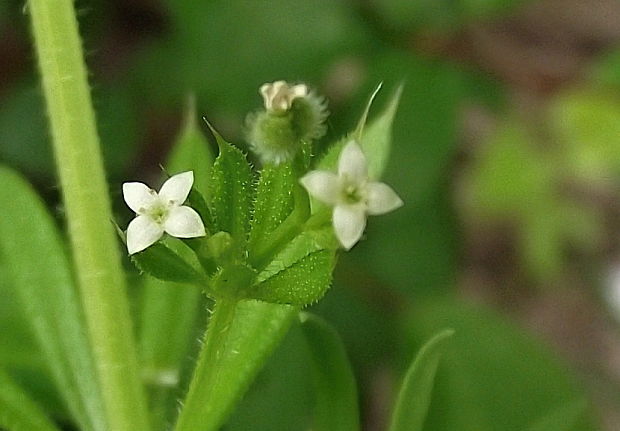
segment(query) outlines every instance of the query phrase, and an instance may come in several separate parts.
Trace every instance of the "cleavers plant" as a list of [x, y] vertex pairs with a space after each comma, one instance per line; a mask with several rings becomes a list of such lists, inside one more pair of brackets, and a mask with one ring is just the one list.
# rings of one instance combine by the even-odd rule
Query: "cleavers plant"
[[[136, 215], [125, 232], [117, 229], [135, 266], [151, 280], [160, 279], [185, 304], [209, 304], [208, 323], [198, 357], [185, 387], [176, 363], [165, 369], [143, 367], [138, 358], [132, 320], [113, 225], [75, 12], [72, 0], [30, 0], [29, 8], [66, 212], [72, 259], [65, 257], [62, 238], [39, 198], [19, 175], [7, 168], [0, 168], [0, 200], [7, 205], [0, 221], [0, 252], [17, 286], [39, 348], [48, 358], [47, 367], [73, 426], [83, 430], [142, 431], [173, 428], [178, 431], [218, 430], [295, 319], [301, 325], [313, 358], [317, 400], [314, 429], [339, 431], [360, 430], [356, 385], [338, 334], [325, 322], [302, 309], [322, 298], [330, 285], [338, 254], [361, 240], [367, 216], [389, 212], [404, 204], [392, 189], [378, 181], [388, 160], [392, 124], [400, 94], [400, 88], [373, 122], [367, 121], [375, 91], [354, 130], [320, 154], [313, 142], [325, 132], [326, 102], [303, 84], [291, 85], [281, 80], [261, 87], [265, 107], [247, 117], [247, 142], [261, 163], [257, 171], [239, 148], [227, 142], [211, 127], [220, 154], [212, 161], [192, 109], [168, 167], [170, 175], [158, 193], [141, 183], [124, 183], [123, 198]], [[409, 371], [398, 400], [390, 431], [421, 430], [441, 350], [452, 332], [442, 332], [423, 349]], [[45, 407], [41, 406], [4, 371], [0, 370], [0, 428], [16, 431], [60, 430]], [[180, 408], [176, 417], [168, 418], [159, 404], [177, 404], [177, 400], [147, 386], [153, 382], [180, 390]], [[35, 260], [49, 272], [31, 271], [24, 265]]]

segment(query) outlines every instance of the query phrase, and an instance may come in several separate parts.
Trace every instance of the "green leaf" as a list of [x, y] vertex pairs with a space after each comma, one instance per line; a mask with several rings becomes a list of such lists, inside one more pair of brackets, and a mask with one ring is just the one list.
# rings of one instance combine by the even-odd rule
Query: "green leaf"
[[193, 341], [197, 339], [197, 331], [204, 319], [200, 318], [205, 307], [205, 299], [197, 286], [163, 281], [150, 277], [146, 277], [143, 286], [140, 313], [139, 349], [143, 375], [149, 391], [151, 410], [154, 418], [153, 423], [170, 423], [176, 412], [178, 396], [178, 388], [183, 366], [186, 361]]
[[357, 388], [354, 375], [344, 347], [338, 334], [327, 322], [315, 315], [308, 313], [300, 313], [301, 327], [309, 349], [312, 363], [317, 402], [314, 414], [314, 429], [318, 431], [360, 431]]
[[213, 130], [216, 135], [220, 153], [215, 162], [208, 194], [211, 198], [211, 205], [217, 230], [228, 232], [233, 238], [239, 247], [245, 244], [249, 228], [249, 220], [252, 197], [252, 191], [253, 177], [251, 168], [244, 154], [237, 148], [226, 142]]
[[200, 429], [206, 431], [214, 431], [220, 429], [237, 402], [245, 392], [257, 373], [288, 330], [299, 309], [296, 307], [280, 305], [250, 300], [243, 300], [236, 305], [232, 323], [226, 329], [225, 339], [218, 346], [217, 362], [208, 364], [210, 379], [197, 389], [197, 405], [201, 408], [190, 411], [183, 409], [181, 416], [185, 416], [183, 425], [177, 422], [176, 430], [189, 430]]
[[587, 404], [584, 399], [579, 399], [567, 403], [563, 403], [535, 422], [531, 426], [526, 429], [526, 431], [574, 431], [585, 414]]
[[294, 203], [292, 191], [296, 184], [296, 180], [291, 163], [282, 163], [276, 166], [271, 164], [264, 166], [260, 173], [260, 178], [257, 187], [256, 197], [254, 205], [249, 242], [249, 248], [254, 249], [257, 243], [269, 241], [269, 234], [275, 230], [286, 218], [290, 214], [294, 207]]
[[400, 100], [403, 88], [401, 84], [397, 89], [384, 109], [377, 117], [364, 127], [361, 140], [361, 146], [368, 159], [368, 166], [369, 178], [376, 180], [381, 177], [387, 165], [389, 158], [392, 139], [392, 125]]
[[7, 168], [0, 167], [0, 203], [3, 209], [0, 218], [0, 253], [14, 285], [16, 294], [30, 323], [50, 371], [69, 409], [79, 424], [86, 430], [103, 430], [107, 428], [103, 414], [98, 382], [94, 367], [79, 300], [73, 282], [64, 246], [54, 224], [43, 203], [29, 185], [18, 175]]
[[[411, 310], [402, 330], [397, 332], [414, 336], [407, 341], [407, 350], [443, 328], [449, 327], [454, 328], [458, 335], [452, 339], [441, 360], [442, 365], [437, 372], [430, 408], [424, 426], [425, 431], [457, 430], [462, 431], [520, 431], [528, 429], [537, 418], [543, 417], [558, 407], [585, 397], [585, 393], [578, 383], [573, 370], [546, 346], [500, 315], [484, 308], [469, 306], [459, 301], [442, 299], [433, 301], [418, 302]], [[599, 429], [592, 421], [592, 413], [589, 409], [580, 416], [572, 431], [593, 431]]]
[[369, 123], [362, 125], [368, 114], [368, 110], [379, 88], [373, 94], [362, 117], [356, 130], [336, 143], [332, 145], [318, 164], [317, 169], [322, 170], [335, 171], [340, 153], [345, 144], [351, 139], [357, 138], [358, 133], [361, 129], [361, 140], [359, 143], [368, 161], [368, 166], [369, 178], [376, 180], [381, 177], [386, 167], [390, 152], [392, 136], [392, 125], [402, 92], [402, 87], [400, 85], [382, 112]]
[[444, 330], [427, 342], [421, 349], [407, 372], [400, 390], [392, 416], [390, 431], [422, 431], [431, 399], [435, 376], [440, 359], [450, 338], [454, 334], [454, 330]]
[[211, 177], [214, 160], [214, 156], [207, 140], [197, 124], [195, 101], [192, 97], [188, 102], [183, 125], [181, 130], [175, 141], [171, 151], [167, 159], [166, 168], [170, 175], [190, 170], [194, 172], [194, 183], [193, 188], [197, 190], [202, 196], [208, 197], [209, 189], [209, 184]]
[[273, 303], [288, 304], [303, 306], [311, 304], [321, 299], [329, 287], [332, 279], [332, 272], [335, 265], [335, 252], [327, 250], [322, 250], [309, 254], [291, 266], [252, 287], [248, 293], [251, 298]]
[[292, 240], [260, 273], [257, 278], [257, 282], [262, 282], [268, 279], [299, 262], [310, 254], [324, 249], [335, 250], [339, 249], [339, 244], [335, 238], [331, 227], [319, 229], [318, 230], [304, 231]]
[[0, 428], [12, 431], [60, 431], [45, 415], [39, 406], [17, 384], [16, 385], [4, 371], [0, 370]]
[[203, 283], [205, 280], [205, 276], [191, 265], [181, 256], [167, 245], [162, 242], [157, 242], [143, 251], [131, 255], [131, 259], [139, 270], [153, 277], [161, 280], [182, 283]]

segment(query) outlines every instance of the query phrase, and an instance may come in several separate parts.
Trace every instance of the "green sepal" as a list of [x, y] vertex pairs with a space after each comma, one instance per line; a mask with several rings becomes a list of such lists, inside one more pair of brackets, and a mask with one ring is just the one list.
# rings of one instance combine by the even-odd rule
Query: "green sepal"
[[454, 330], [446, 329], [437, 334], [422, 347], [407, 372], [400, 390], [392, 416], [389, 431], [422, 431], [430, 403], [436, 373], [440, 360], [449, 340], [454, 335]]
[[245, 248], [249, 227], [249, 218], [253, 192], [253, 176], [251, 167], [242, 151], [223, 140], [221, 136], [213, 129], [211, 129], [216, 138], [220, 153], [213, 165], [212, 180], [209, 184], [209, 195], [211, 199], [211, 207], [216, 231], [225, 231], [231, 235], [239, 250]]
[[291, 163], [282, 163], [278, 165], [269, 164], [264, 166], [260, 173], [254, 206], [249, 239], [249, 248], [251, 251], [256, 248], [257, 244], [269, 241], [269, 234], [275, 230], [286, 218], [292, 211], [294, 206], [293, 189], [296, 184], [296, 180]]
[[324, 296], [332, 281], [332, 272], [335, 265], [336, 256], [334, 251], [326, 250], [320, 250], [306, 256], [294, 264], [250, 288], [247, 297], [267, 302], [303, 306], [314, 303]]
[[176, 252], [167, 245], [162, 242], [158, 242], [142, 251], [131, 255], [131, 260], [139, 270], [161, 280], [182, 283], [204, 284], [206, 281], [206, 276], [197, 270]]
[[368, 171], [370, 180], [378, 180], [382, 175], [386, 167], [390, 152], [392, 133], [392, 125], [402, 92], [402, 86], [399, 86], [382, 112], [370, 122], [366, 123], [369, 110], [372, 103], [380, 87], [378, 87], [372, 95], [362, 116], [355, 130], [332, 145], [317, 165], [317, 169], [322, 170], [335, 171], [337, 167], [339, 156], [344, 146], [352, 139], [356, 140], [360, 145], [368, 161]]

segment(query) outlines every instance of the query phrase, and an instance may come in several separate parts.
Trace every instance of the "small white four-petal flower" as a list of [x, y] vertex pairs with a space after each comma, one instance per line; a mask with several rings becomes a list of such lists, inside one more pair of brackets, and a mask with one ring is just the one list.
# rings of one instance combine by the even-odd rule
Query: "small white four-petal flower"
[[359, 145], [353, 139], [343, 149], [339, 157], [337, 174], [326, 171], [311, 171], [300, 179], [301, 183], [313, 197], [333, 207], [332, 220], [336, 236], [344, 248], [348, 251], [360, 239], [365, 228], [367, 215], [380, 215], [399, 208], [403, 203], [399, 196], [386, 184], [369, 180], [367, 160]]
[[292, 103], [296, 98], [308, 96], [308, 88], [305, 84], [291, 85], [284, 81], [276, 81], [276, 82], [264, 84], [260, 88], [260, 92], [263, 97], [266, 110], [271, 111], [286, 111], [291, 108]]
[[127, 247], [130, 255], [142, 251], [160, 239], [165, 232], [172, 236], [180, 238], [192, 238], [206, 235], [203, 223], [198, 213], [190, 207], [183, 205], [189, 194], [193, 184], [194, 179], [192, 170], [171, 176], [162, 186], [158, 193], [141, 182], [128, 182], [123, 184], [123, 195], [127, 204], [136, 214], [136, 218], [131, 221], [127, 230]]

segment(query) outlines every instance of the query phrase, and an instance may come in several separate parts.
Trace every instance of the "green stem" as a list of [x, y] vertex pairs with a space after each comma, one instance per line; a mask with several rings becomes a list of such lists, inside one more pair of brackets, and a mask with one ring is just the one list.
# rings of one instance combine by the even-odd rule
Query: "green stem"
[[205, 417], [213, 423], [213, 414], [218, 414], [217, 403], [213, 398], [213, 385], [217, 380], [217, 374], [220, 368], [220, 363], [226, 350], [226, 342], [234, 319], [238, 301], [231, 298], [223, 298], [216, 301], [208, 326], [203, 347], [200, 353], [191, 383], [179, 418], [175, 430], [180, 431], [205, 430]]
[[29, 0], [29, 6], [35, 43], [52, 132], [56, 159], [62, 188], [78, 283], [81, 292], [94, 359], [99, 377], [109, 429], [116, 431], [140, 431], [149, 429], [144, 393], [140, 381], [124, 280], [116, 240], [110, 221], [112, 217], [89, 89], [76, 18], [72, 0]]

